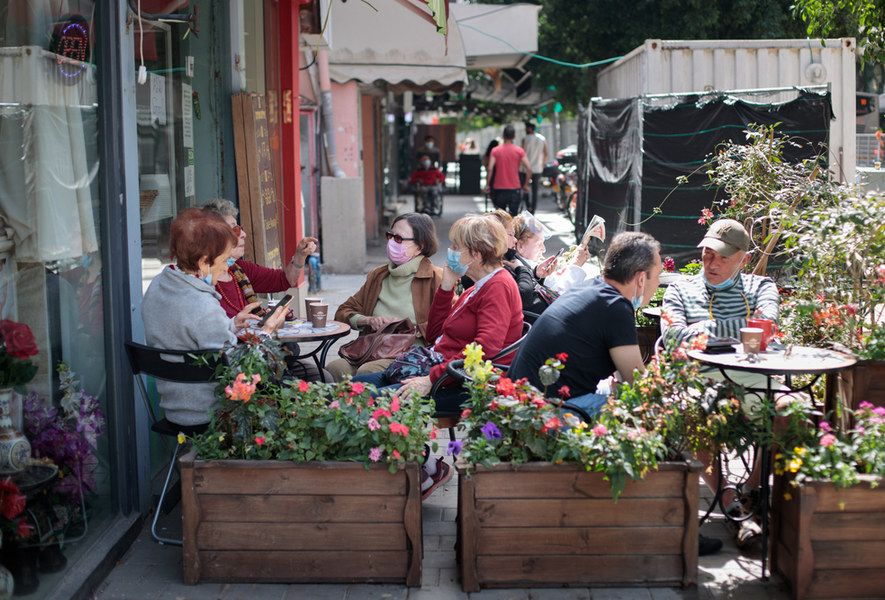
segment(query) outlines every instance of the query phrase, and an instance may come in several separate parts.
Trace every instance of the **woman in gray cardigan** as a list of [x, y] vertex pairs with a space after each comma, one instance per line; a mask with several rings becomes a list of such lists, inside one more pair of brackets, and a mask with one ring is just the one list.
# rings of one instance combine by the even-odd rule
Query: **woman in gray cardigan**
[[[237, 243], [237, 237], [220, 215], [194, 208], [182, 211], [172, 223], [170, 234], [170, 252], [177, 265], [167, 267], [153, 279], [144, 296], [142, 310], [147, 344], [153, 347], [179, 351], [220, 349], [227, 343], [237, 343], [235, 332], [259, 318], [249, 313], [258, 303], [248, 305], [232, 319], [228, 317], [219, 302], [220, 297], [214, 286], [219, 275], [228, 269], [228, 261]], [[211, 412], [216, 404], [214, 383], [186, 384], [158, 381], [157, 387], [166, 419], [190, 433], [210, 422]], [[268, 320], [262, 329], [272, 334], [284, 320], [285, 313], [280, 311]]]

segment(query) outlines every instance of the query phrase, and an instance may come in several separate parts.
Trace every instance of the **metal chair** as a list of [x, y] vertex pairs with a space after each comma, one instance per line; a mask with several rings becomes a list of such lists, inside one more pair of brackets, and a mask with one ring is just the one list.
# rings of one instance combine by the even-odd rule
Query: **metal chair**
[[[438, 391], [448, 382], [454, 379], [462, 383], [468, 379], [463, 370], [463, 360], [457, 360], [449, 363], [445, 374], [438, 379], [433, 385], [430, 392], [430, 397], [435, 397]], [[493, 365], [505, 371], [510, 366], [495, 363], [507, 356], [516, 352], [525, 339], [532, 326], [529, 322], [524, 320], [521, 337], [501, 350], [491, 358]], [[455, 441], [455, 429], [460, 417], [460, 412], [453, 413], [449, 412], [438, 412], [433, 415], [439, 429], [448, 429], [450, 440]]]
[[[207, 429], [208, 425], [182, 427], [167, 420], [158, 418], [150, 402], [150, 398], [142, 374], [158, 379], [180, 383], [206, 383], [212, 381], [217, 361], [218, 350], [176, 351], [149, 347], [135, 342], [127, 341], [125, 345], [132, 373], [137, 382], [151, 421], [151, 430], [160, 435], [175, 438], [182, 432], [191, 435], [201, 433]], [[151, 526], [151, 536], [157, 543], [182, 546], [182, 539], [161, 537], [157, 532], [158, 520], [166, 498], [181, 446], [176, 439], [164, 482], [155, 510]], [[197, 364], [193, 358], [202, 355], [209, 359], [207, 364]]]

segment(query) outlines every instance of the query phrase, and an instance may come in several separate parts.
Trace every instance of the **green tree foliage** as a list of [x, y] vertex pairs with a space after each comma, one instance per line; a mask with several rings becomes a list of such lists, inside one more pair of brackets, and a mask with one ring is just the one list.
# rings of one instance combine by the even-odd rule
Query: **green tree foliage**
[[856, 37], [858, 46], [862, 49], [861, 60], [863, 64], [885, 63], [885, 0], [796, 0], [795, 11], [807, 25], [808, 36], [823, 37]]

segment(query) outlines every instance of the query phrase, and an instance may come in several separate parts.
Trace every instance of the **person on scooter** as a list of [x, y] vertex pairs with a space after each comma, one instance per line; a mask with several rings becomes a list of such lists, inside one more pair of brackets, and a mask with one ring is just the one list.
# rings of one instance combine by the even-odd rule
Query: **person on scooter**
[[[420, 158], [415, 170], [411, 174], [409, 181], [415, 188], [415, 212], [423, 212], [438, 213], [436, 203], [440, 202], [442, 187], [445, 182], [445, 177], [441, 170], [434, 165], [429, 155], [423, 154]], [[427, 203], [422, 200], [430, 198], [433, 202]]]

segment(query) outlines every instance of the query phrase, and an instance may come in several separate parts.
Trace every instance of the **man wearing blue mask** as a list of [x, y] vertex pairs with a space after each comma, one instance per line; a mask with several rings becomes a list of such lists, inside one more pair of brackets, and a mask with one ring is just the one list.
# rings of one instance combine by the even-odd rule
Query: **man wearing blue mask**
[[745, 327], [748, 318], [758, 317], [777, 321], [779, 309], [779, 295], [775, 283], [767, 277], [741, 273], [750, 258], [751, 239], [743, 225], [733, 219], [722, 219], [713, 223], [698, 246], [702, 251], [703, 268], [701, 274], [683, 279], [669, 286], [663, 300], [662, 332], [666, 338], [683, 342], [703, 333], [713, 337], [740, 337], [740, 328]]

